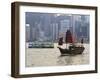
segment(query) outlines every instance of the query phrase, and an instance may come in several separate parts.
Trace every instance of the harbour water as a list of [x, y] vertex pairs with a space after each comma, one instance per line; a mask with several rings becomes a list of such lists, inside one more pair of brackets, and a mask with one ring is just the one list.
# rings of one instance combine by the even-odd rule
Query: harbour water
[[58, 48], [56, 47], [58, 46], [56, 42], [54, 45], [54, 48], [26, 48], [26, 51], [25, 56], [26, 54], [25, 58], [26, 64], [25, 63], [26, 67], [30, 67], [45, 66], [58, 66], [73, 65], [78, 65], [89, 64], [89, 44], [84, 44], [85, 49], [83, 53], [81, 54], [75, 55], [61, 56], [61, 54]]

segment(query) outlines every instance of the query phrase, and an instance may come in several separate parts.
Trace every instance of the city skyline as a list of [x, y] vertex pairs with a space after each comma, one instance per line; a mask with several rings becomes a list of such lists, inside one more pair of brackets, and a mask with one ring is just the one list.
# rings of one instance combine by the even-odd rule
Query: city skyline
[[51, 13], [38, 13], [30, 12], [26, 12], [25, 14], [26, 20], [25, 22], [26, 26], [25, 24], [26, 28], [26, 42], [42, 41], [57, 42], [59, 38], [60, 37], [61, 37], [65, 38], [65, 34], [68, 29], [70, 29], [70, 30], [72, 33], [74, 37], [75, 38], [76, 38], [75, 40], [79, 42], [81, 38], [83, 38], [86, 40], [84, 41], [89, 43], [89, 33], [90, 23], [89, 25], [90, 20], [90, 16], [88, 15], [71, 14], [67, 14]]

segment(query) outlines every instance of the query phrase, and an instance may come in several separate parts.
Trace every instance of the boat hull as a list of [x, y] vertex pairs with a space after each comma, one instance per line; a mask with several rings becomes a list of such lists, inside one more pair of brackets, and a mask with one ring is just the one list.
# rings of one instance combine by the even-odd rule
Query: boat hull
[[72, 47], [68, 49], [65, 49], [58, 47], [60, 51], [61, 55], [71, 55], [82, 54], [85, 48], [83, 47]]

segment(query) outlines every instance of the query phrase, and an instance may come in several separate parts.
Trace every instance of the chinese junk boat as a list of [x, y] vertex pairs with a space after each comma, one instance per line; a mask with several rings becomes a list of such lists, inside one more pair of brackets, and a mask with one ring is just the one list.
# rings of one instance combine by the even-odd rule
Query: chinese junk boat
[[[62, 46], [63, 44], [63, 37], [59, 38], [59, 43], [58, 41], [59, 48], [58, 46], [59, 49], [61, 53], [61, 56], [66, 55], [71, 55], [82, 54], [85, 48], [84, 49], [83, 42], [83, 37], [81, 40], [81, 45], [78, 45], [74, 43], [71, 32], [70, 30], [67, 30], [65, 38], [66, 48], [65, 49], [59, 46]], [[69, 45], [67, 49], [67, 47], [68, 43]]]

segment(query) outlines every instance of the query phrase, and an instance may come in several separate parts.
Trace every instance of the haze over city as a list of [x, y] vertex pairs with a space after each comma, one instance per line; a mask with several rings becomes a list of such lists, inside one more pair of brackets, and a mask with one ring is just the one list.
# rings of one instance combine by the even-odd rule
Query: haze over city
[[57, 42], [60, 36], [63, 36], [65, 39], [65, 34], [68, 29], [70, 29], [70, 30], [75, 38], [76, 41], [79, 42], [81, 38], [84, 38], [84, 42], [89, 42], [89, 30], [90, 26], [89, 28], [90, 23], [89, 25], [90, 20], [90, 16], [88, 15], [72, 14], [68, 14], [52, 13], [37, 13], [31, 12], [27, 12], [25, 13], [26, 21], [26, 40], [27, 42], [42, 41], [50, 41]]

